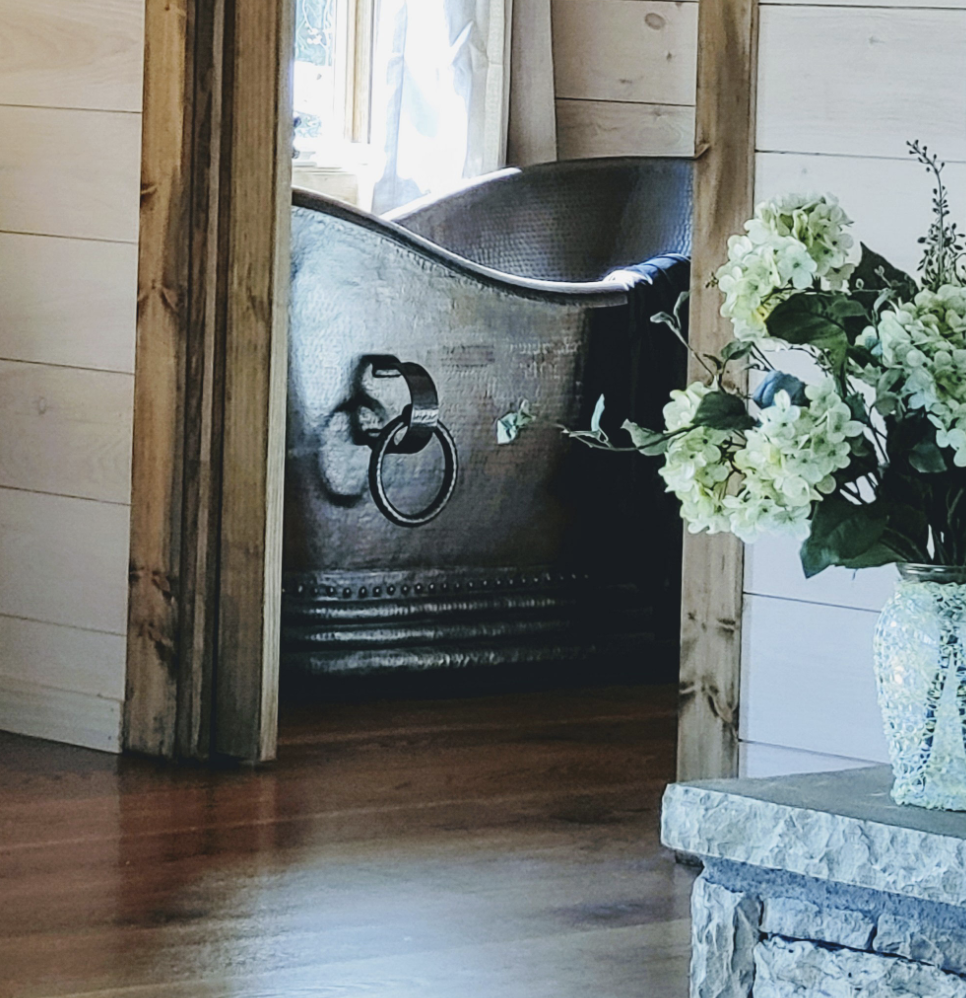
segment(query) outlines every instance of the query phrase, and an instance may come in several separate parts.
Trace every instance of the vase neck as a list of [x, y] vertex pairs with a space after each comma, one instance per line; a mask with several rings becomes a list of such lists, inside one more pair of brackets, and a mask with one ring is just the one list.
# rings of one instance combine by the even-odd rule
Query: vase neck
[[898, 563], [897, 567], [903, 581], [912, 582], [922, 582], [966, 584], [966, 566], [952, 566], [911, 563]]

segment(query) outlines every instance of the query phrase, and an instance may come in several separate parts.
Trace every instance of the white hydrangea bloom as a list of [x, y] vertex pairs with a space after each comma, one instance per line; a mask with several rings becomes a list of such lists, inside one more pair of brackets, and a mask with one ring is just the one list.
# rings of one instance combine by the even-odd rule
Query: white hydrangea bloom
[[877, 328], [864, 331], [859, 341], [876, 356], [878, 363], [858, 372], [863, 379], [874, 385], [878, 384], [884, 372], [894, 374], [892, 391], [911, 409], [924, 411], [937, 430], [936, 438], [938, 446], [952, 450], [954, 463], [960, 467], [966, 467], [966, 288], [955, 285], [944, 285], [936, 291], [921, 290], [912, 302], [897, 304], [881, 313]]
[[724, 446], [730, 439], [731, 433], [703, 427], [686, 428], [691, 426], [701, 400], [711, 389], [697, 381], [686, 389], [671, 391], [671, 401], [663, 409], [667, 429], [672, 432], [687, 430], [670, 441], [660, 473], [666, 483], [668, 491], [673, 491], [681, 503], [681, 514], [693, 534], [706, 529], [711, 534], [730, 530], [730, 522], [723, 503], [732, 469]]
[[671, 440], [660, 475], [682, 503], [682, 514], [692, 532], [732, 532], [749, 544], [765, 533], [789, 534], [801, 540], [808, 535], [811, 503], [836, 490], [834, 472], [846, 467], [851, 459], [850, 440], [864, 432], [862, 424], [852, 420], [848, 405], [839, 396], [832, 377], [806, 388], [809, 406], [793, 405], [787, 391], [776, 392], [774, 403], [761, 411], [760, 426], [738, 433], [691, 426], [702, 398], [711, 390], [699, 382], [674, 393], [664, 411], [668, 431], [685, 431]]
[[728, 500], [732, 521], [732, 531], [745, 542], [753, 542], [763, 533], [790, 534], [801, 540], [808, 535], [811, 503], [834, 491], [836, 486], [834, 472], [847, 467], [851, 459], [850, 439], [864, 433], [864, 425], [852, 419], [849, 407], [841, 398], [831, 377], [827, 377], [819, 383], [805, 388], [810, 403], [807, 407], [793, 405], [786, 390], [777, 391], [773, 405], [761, 411], [760, 426], [746, 432], [746, 445], [735, 454], [735, 465], [744, 475], [741, 490]]
[[832, 197], [792, 195], [758, 204], [753, 218], [745, 226], [747, 235], [731, 236], [728, 245], [728, 261], [716, 273], [719, 288], [725, 297], [720, 314], [732, 320], [737, 340], [759, 343], [767, 340], [766, 319], [774, 307], [797, 290], [809, 288], [819, 279], [832, 288], [842, 287], [853, 269], [846, 259], [853, 241], [844, 228], [852, 223]]

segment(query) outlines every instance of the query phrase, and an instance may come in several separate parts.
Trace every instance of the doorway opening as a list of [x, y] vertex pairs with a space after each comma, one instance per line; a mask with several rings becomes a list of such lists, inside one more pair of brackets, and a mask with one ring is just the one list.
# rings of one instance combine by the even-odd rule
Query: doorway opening
[[[618, 448], [630, 445], [623, 420], [658, 426], [668, 391], [685, 380], [685, 350], [650, 315], [671, 308], [690, 280], [691, 162], [684, 158], [598, 159], [484, 171], [474, 157], [472, 133], [490, 126], [472, 120], [472, 81], [450, 73], [459, 115], [446, 103], [407, 109], [407, 93], [420, 88], [413, 66], [436, 62], [458, 67], [460, 40], [474, 32], [492, 41], [493, 2], [488, 24], [459, 17], [459, 4], [437, 6], [440, 53], [424, 51], [435, 31], [424, 24], [418, 60], [399, 39], [408, 4], [297, 0], [294, 195], [285, 494], [281, 657], [282, 692], [314, 690], [322, 697], [422, 696], [676, 680], [679, 648], [681, 521], [652, 460], [633, 453], [604, 453], [603, 438]], [[452, 159], [454, 131], [459, 131], [459, 170], [443, 179], [440, 164]], [[597, 447], [587, 447], [563, 432], [593, 428]], [[464, 128], [441, 128], [448, 114]]]

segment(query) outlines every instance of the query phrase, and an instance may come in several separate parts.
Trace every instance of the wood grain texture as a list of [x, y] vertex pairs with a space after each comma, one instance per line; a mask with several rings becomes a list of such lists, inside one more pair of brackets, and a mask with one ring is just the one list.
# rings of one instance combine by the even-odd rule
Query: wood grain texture
[[135, 413], [134, 516], [125, 744], [137, 751], [188, 758], [207, 758], [209, 751], [218, 569], [221, 411], [223, 403], [224, 310], [220, 302], [224, 287], [220, 193], [221, 150], [227, 139], [222, 127], [225, 41], [224, 3], [172, 6], [149, 4], [149, 51], [145, 109], [144, 189], [151, 194], [143, 203], [140, 278], [142, 297]]
[[173, 4], [149, 2], [139, 332], [135, 414], [134, 510], [126, 745], [144, 753], [206, 758], [210, 751], [253, 760], [272, 757], [275, 739], [281, 559], [281, 496], [284, 453], [285, 338], [291, 101], [286, 89], [292, 42], [289, 4]]
[[[17, 618], [0, 616], [0, 648], [4, 649], [0, 662], [0, 676], [22, 680], [28, 678], [32, 683], [60, 690], [112, 699], [119, 703], [123, 698], [124, 637], [118, 635]], [[8, 729], [53, 738], [39, 730]], [[7, 727], [0, 722], [0, 729]]]
[[144, 0], [33, 0], [26, 4], [19, 0], [0, 0], [0, 35], [4, 43], [0, 51], [0, 103], [65, 108], [136, 111], [141, 109], [142, 65], [144, 30]]
[[121, 505], [0, 488], [0, 563], [6, 568], [0, 575], [0, 614], [118, 634], [125, 633], [127, 544], [129, 509]]
[[[116, 753], [120, 751], [121, 700], [77, 692], [65, 688], [48, 686], [7, 675], [0, 675], [0, 730], [84, 747], [102, 752]], [[118, 638], [111, 664], [123, 670], [123, 640]], [[36, 662], [32, 659], [21, 663], [31, 668]], [[0, 970], [0, 988], [6, 983]], [[4, 619], [0, 618], [0, 634]], [[0, 857], [4, 851], [0, 844]]]
[[218, 656], [215, 677], [215, 748], [219, 753], [256, 761], [275, 757], [281, 588], [281, 555], [287, 344], [286, 334], [291, 183], [290, 169], [291, 127], [289, 77], [293, 32], [291, 4], [276, 2], [234, 7], [232, 66], [231, 158], [222, 177], [223, 195], [232, 212], [225, 247], [226, 270], [224, 399], [219, 574]]
[[963, 56], [966, 51], [966, 10], [847, 9], [788, 6], [762, 9], [757, 148], [761, 150], [906, 158], [905, 140], [920, 139], [947, 160], [966, 161], [966, 89], [962, 81]]
[[553, 55], [550, 0], [514, 0], [512, 7], [510, 84], [507, 147], [507, 164], [523, 166], [557, 159], [557, 131], [554, 101]]
[[744, 740], [879, 762], [889, 761], [876, 696], [872, 659], [872, 639], [877, 612], [831, 607], [760, 596], [748, 596], [745, 600], [741, 734]]
[[295, 995], [504, 998], [521, 994], [531, 998], [680, 998], [687, 990], [689, 892], [694, 874], [658, 845], [659, 796], [674, 770], [674, 689], [617, 688], [420, 703], [397, 701], [305, 707], [284, 717], [276, 765], [216, 771], [184, 770], [0, 735], [0, 849], [5, 903], [0, 909], [0, 991], [21, 996], [213, 998]]
[[140, 152], [140, 115], [126, 113], [0, 106], [0, 135], [5, 136], [0, 148], [0, 174], [3, 178], [3, 196], [0, 200], [0, 230], [17, 232], [130, 242], [136, 241], [138, 230], [138, 183]]
[[167, 756], [174, 755], [179, 667], [181, 588], [181, 567], [185, 356], [190, 314], [191, 181], [192, 55], [189, 1], [148, 0], [146, 7], [145, 68], [138, 289], [137, 342], [134, 395], [132, 487], [126, 701], [124, 720], [124, 747], [135, 751]]
[[0, 361], [0, 423], [5, 428], [0, 438], [0, 486], [129, 504], [130, 496], [132, 377], [126, 374], [47, 366], [40, 364]]
[[693, 104], [695, 99], [695, 74], [698, 4], [676, 3], [663, 0], [553, 0], [552, 13], [555, 89], [557, 98], [571, 98], [645, 102], [659, 104]]
[[689, 106], [573, 100], [560, 99], [556, 102], [559, 154], [561, 159], [571, 159], [616, 156], [692, 156], [694, 148], [694, 108]]
[[137, 250], [136, 245], [51, 237], [0, 233], [0, 358], [95, 369], [133, 373], [137, 287]]
[[[725, 256], [727, 240], [752, 213], [754, 186], [754, 128], [756, 105], [758, 0], [701, 0], [698, 35], [694, 235], [692, 259], [691, 341], [697, 351], [716, 353], [731, 337], [731, 325], [719, 315], [719, 293], [705, 284]], [[737, 774], [743, 559], [742, 544], [730, 535], [685, 535], [683, 557], [681, 683], [681, 710], [678, 741], [678, 779], [731, 776]], [[692, 377], [701, 374], [692, 360]]]

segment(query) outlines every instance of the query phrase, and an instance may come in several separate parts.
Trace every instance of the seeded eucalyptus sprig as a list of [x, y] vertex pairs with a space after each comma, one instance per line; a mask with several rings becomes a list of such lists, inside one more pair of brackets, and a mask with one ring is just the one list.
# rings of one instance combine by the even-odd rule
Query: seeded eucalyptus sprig
[[924, 246], [923, 257], [919, 267], [924, 287], [934, 291], [945, 284], [961, 284], [966, 282], [966, 245], [956, 223], [950, 220], [950, 212], [947, 193], [941, 176], [946, 164], [917, 141], [907, 143], [910, 155], [914, 156], [933, 177], [935, 183], [932, 202], [934, 217], [926, 236], [920, 238], [918, 242]]

